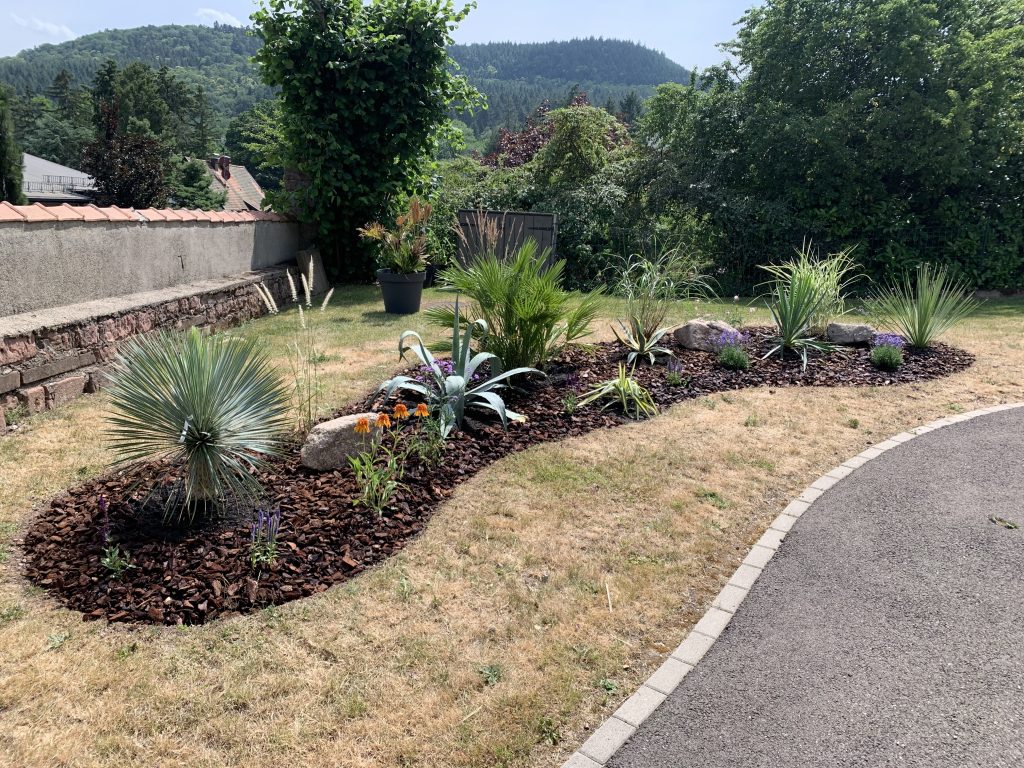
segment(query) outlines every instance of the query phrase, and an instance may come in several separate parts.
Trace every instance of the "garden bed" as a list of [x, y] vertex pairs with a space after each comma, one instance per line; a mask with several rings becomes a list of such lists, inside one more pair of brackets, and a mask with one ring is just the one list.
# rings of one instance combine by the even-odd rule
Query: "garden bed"
[[[196, 624], [313, 595], [354, 576], [392, 556], [424, 529], [433, 513], [459, 484], [501, 457], [539, 443], [559, 440], [622, 424], [622, 418], [595, 405], [566, 414], [564, 400], [614, 376], [623, 353], [620, 345], [606, 344], [588, 350], [574, 349], [550, 366], [548, 378], [507, 394], [508, 405], [528, 418], [527, 424], [499, 427], [475, 424], [447, 443], [441, 466], [429, 469], [413, 458], [408, 463], [403, 487], [383, 517], [352, 503], [359, 491], [348, 470], [317, 474], [300, 467], [297, 448], [276, 463], [263, 479], [269, 493], [268, 506], [281, 506], [282, 519], [277, 562], [258, 572], [249, 562], [249, 525], [246, 519], [227, 520], [191, 531], [158, 535], [147, 515], [139, 515], [143, 497], [135, 482], [151, 475], [153, 467], [136, 467], [107, 475], [77, 487], [51, 502], [32, 523], [24, 538], [26, 575], [86, 619], [163, 624]], [[683, 386], [668, 385], [664, 366], [637, 366], [636, 379], [651, 391], [659, 407], [717, 392], [754, 387], [827, 386], [887, 386], [929, 380], [964, 370], [974, 362], [972, 354], [943, 344], [922, 352], [908, 351], [905, 364], [896, 372], [882, 372], [870, 364], [868, 348], [847, 347], [812, 358], [805, 372], [797, 359], [757, 359], [771, 346], [769, 329], [750, 329], [753, 364], [748, 371], [725, 371], [709, 353], [672, 349], [683, 366]], [[133, 566], [117, 580], [102, 564], [104, 519], [97, 500], [102, 495], [110, 500], [110, 528], [114, 540], [130, 554]], [[373, 396], [349, 409], [352, 413], [383, 404]]]

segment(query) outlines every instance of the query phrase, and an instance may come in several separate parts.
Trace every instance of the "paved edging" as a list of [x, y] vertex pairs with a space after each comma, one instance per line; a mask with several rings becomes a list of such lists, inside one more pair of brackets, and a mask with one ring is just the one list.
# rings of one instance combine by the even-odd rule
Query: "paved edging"
[[1024, 403], [995, 406], [938, 420], [897, 435], [867, 449], [817, 479], [783, 510], [758, 541], [713, 602], [710, 608], [661, 667], [594, 732], [580, 748], [563, 764], [562, 768], [603, 768], [617, 751], [635, 734], [639, 727], [676, 688], [713, 645], [725, 628], [753, 585], [797, 521], [812, 503], [838, 482], [891, 449], [929, 432], [986, 415], [1024, 407]]

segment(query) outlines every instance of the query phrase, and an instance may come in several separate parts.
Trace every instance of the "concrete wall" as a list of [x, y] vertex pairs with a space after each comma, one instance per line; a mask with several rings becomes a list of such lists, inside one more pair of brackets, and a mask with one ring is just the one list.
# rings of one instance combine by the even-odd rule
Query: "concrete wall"
[[[200, 219], [195, 211], [196, 220], [170, 220], [165, 212], [132, 212], [123, 220], [69, 220], [61, 218], [16, 221], [0, 219], [0, 317], [184, 285], [217, 278], [234, 276], [295, 261], [298, 251], [305, 246], [299, 226], [276, 217], [258, 218], [262, 214], [240, 214], [233, 220]], [[14, 207], [32, 216], [32, 206]]]

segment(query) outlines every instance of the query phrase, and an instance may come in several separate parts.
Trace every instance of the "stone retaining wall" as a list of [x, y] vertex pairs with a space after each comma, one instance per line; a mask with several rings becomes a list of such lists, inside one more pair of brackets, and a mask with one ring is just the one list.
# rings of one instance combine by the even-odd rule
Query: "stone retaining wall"
[[[282, 306], [291, 299], [285, 269], [274, 269], [239, 277], [212, 281], [126, 297], [113, 304], [97, 302], [66, 307], [48, 313], [42, 312], [0, 319], [0, 435], [5, 431], [4, 410], [20, 409], [32, 414], [58, 407], [85, 393], [101, 390], [106, 382], [106, 372], [117, 352], [118, 343], [130, 337], [164, 329], [182, 330], [193, 327], [226, 328], [267, 313], [254, 284], [264, 282]], [[112, 311], [96, 312], [96, 304]]]

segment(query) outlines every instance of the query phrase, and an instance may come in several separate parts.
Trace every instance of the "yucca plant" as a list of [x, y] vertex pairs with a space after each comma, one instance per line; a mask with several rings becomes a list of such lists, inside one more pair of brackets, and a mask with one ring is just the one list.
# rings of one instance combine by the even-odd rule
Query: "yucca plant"
[[641, 358], [646, 358], [650, 364], [654, 364], [657, 355], [669, 355], [673, 353], [668, 349], [659, 345], [662, 339], [668, 332], [669, 328], [661, 328], [648, 335], [642, 325], [642, 321], [636, 317], [631, 317], [628, 326], [622, 320], [618, 321], [623, 333], [613, 327], [613, 332], [618, 340], [628, 348], [627, 363], [631, 368]]
[[846, 249], [821, 258], [811, 241], [807, 241], [796, 252], [796, 257], [783, 264], [760, 267], [770, 273], [778, 283], [788, 283], [798, 278], [814, 286], [821, 299], [809, 320], [808, 328], [816, 335], [824, 334], [829, 323], [846, 312], [846, 295], [852, 285], [859, 280], [858, 266], [852, 255], [853, 249]]
[[625, 364], [620, 363], [618, 376], [595, 387], [578, 402], [577, 407], [585, 406], [597, 400], [607, 400], [602, 410], [618, 405], [626, 416], [636, 419], [657, 415], [658, 410], [650, 392], [636, 381], [628, 372]]
[[255, 475], [269, 457], [280, 453], [288, 426], [289, 393], [255, 340], [206, 335], [194, 329], [184, 334], [163, 333], [126, 341], [111, 376], [109, 395], [112, 412], [107, 433], [118, 461], [167, 460], [180, 468], [180, 479], [167, 500], [167, 514], [192, 519], [198, 513], [216, 513], [222, 502], [230, 498], [253, 503], [263, 491]]
[[786, 351], [792, 351], [800, 355], [803, 370], [807, 367], [809, 350], [831, 352], [833, 345], [816, 339], [812, 326], [815, 317], [819, 315], [822, 305], [830, 299], [821, 291], [818, 283], [813, 275], [798, 270], [784, 280], [777, 281], [772, 290], [771, 298], [767, 303], [778, 331], [776, 345], [761, 359], [765, 359], [777, 353], [784, 359]]
[[[464, 265], [455, 265], [441, 272], [440, 279], [448, 288], [473, 300], [461, 321], [462, 326], [469, 326], [480, 320], [484, 321], [478, 341], [480, 348], [495, 355], [506, 367], [541, 367], [567, 345], [585, 336], [599, 309], [599, 291], [577, 297], [561, 288], [565, 261], [548, 264], [549, 250], [540, 251], [537, 241], [530, 239], [508, 258], [493, 249], [475, 255]], [[437, 307], [424, 313], [430, 321], [451, 327], [455, 318], [452, 307]]]
[[883, 325], [899, 332], [913, 348], [925, 348], [931, 345], [936, 338], [953, 327], [977, 309], [980, 304], [971, 296], [969, 288], [964, 282], [951, 279], [946, 267], [934, 267], [925, 263], [918, 266], [914, 281], [906, 272], [900, 280], [892, 283], [873, 299], [868, 302], [868, 309]]
[[[453, 429], [462, 427], [467, 409], [473, 407], [493, 411], [507, 428], [508, 420], [523, 421], [524, 417], [506, 408], [504, 401], [498, 393], [512, 377], [528, 374], [543, 374], [536, 369], [525, 366], [502, 372], [501, 360], [491, 352], [472, 353], [473, 331], [486, 335], [487, 323], [477, 318], [463, 330], [457, 298], [453, 309], [451, 354], [451, 373], [445, 371], [424, 344], [419, 334], [413, 331], [404, 331], [399, 340], [400, 359], [404, 359], [407, 352], [412, 351], [429, 372], [430, 380], [428, 385], [403, 374], [383, 383], [381, 389], [390, 398], [397, 390], [406, 390], [419, 394], [427, 399], [440, 423], [443, 438], [447, 438]], [[473, 383], [474, 377], [484, 363], [490, 363], [491, 375], [480, 383]]]

